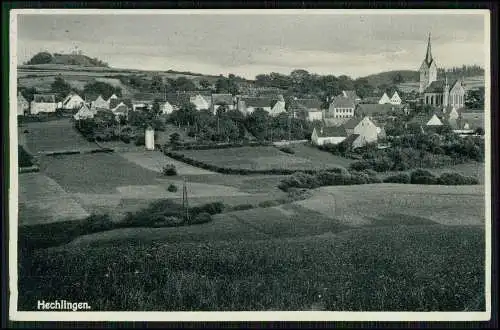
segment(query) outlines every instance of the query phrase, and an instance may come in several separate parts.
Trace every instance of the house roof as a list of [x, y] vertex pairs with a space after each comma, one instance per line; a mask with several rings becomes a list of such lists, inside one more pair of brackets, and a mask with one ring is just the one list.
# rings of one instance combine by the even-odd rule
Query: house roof
[[350, 120], [350, 118], [323, 118], [323, 121], [326, 126], [340, 126]]
[[323, 126], [319, 126], [315, 127], [318, 137], [347, 137], [347, 133], [344, 127], [342, 126], [333, 126], [329, 127]]
[[152, 102], [157, 99], [159, 100], [163, 100], [165, 99], [165, 95], [162, 93], [137, 93], [133, 95], [132, 99], [134, 102], [139, 101]]
[[364, 104], [378, 104], [378, 101], [381, 99], [378, 97], [364, 97], [366, 98], [362, 99], [361, 103]]
[[340, 95], [333, 98], [332, 102], [335, 108], [353, 108], [355, 107], [355, 103], [354, 99], [347, 97], [342, 96], [344, 95]]
[[430, 84], [425, 90], [424, 93], [440, 93], [444, 92], [445, 82], [440, 80], [441, 81], [435, 81]]
[[363, 118], [354, 117], [350, 119], [345, 123], [342, 125], [347, 129], [353, 129], [360, 123]]
[[400, 107], [390, 104], [380, 104], [376, 103], [378, 104], [358, 104], [356, 110], [357, 112], [366, 114], [367, 115], [382, 114], [386, 114], [392, 111], [398, 110]]
[[34, 99], [33, 101], [37, 103], [56, 103], [55, 99], [55, 95], [51, 94], [36, 94], [34, 95]]
[[187, 93], [167, 93], [166, 98], [168, 102], [172, 105], [180, 106], [181, 105], [185, 103], [189, 103], [190, 101], [190, 97], [191, 95]]
[[357, 100], [361, 98], [357, 95], [357, 94], [355, 90], [348, 90], [346, 91], [342, 91], [343, 95], [344, 96], [350, 98], [354, 100]]
[[324, 103], [320, 100], [318, 99], [314, 99], [310, 98], [312, 99], [292, 99], [288, 100], [289, 106], [289, 108], [296, 111], [300, 110], [305, 111], [321, 111], [323, 104]]
[[246, 107], [263, 108], [272, 107], [273, 105], [273, 98], [267, 97], [242, 97], [240, 100], [244, 102]]
[[350, 145], [361, 135], [359, 134], [353, 134], [349, 135], [344, 141], [342, 141], [343, 144]]
[[217, 105], [224, 104], [229, 105], [233, 104], [233, 98], [232, 94], [212, 94], [211, 104]]

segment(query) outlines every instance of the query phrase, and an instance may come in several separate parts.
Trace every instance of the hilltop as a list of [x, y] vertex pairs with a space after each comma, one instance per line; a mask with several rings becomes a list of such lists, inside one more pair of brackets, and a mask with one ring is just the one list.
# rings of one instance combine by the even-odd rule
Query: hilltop
[[30, 60], [25, 63], [27, 65], [44, 65], [48, 64], [57, 65], [72, 65], [88, 67], [109, 67], [108, 64], [96, 58], [92, 58], [88, 56], [81, 53], [63, 54], [59, 54], [57, 53], [51, 54], [47, 52], [40, 52], [33, 56]]
[[405, 82], [418, 82], [419, 78], [419, 72], [411, 70], [395, 70], [391, 71], [383, 72], [374, 74], [359, 78], [359, 80], [363, 79], [367, 80], [368, 83], [373, 86], [390, 85], [397, 84]]

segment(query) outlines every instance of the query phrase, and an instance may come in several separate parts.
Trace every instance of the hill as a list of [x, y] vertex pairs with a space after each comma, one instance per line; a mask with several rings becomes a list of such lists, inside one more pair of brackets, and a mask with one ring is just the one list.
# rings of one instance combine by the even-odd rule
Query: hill
[[374, 86], [389, 85], [397, 84], [405, 82], [418, 82], [419, 78], [419, 72], [411, 70], [395, 70], [393, 71], [389, 71], [371, 75], [360, 78], [361, 79], [366, 79], [370, 85]]
[[74, 65], [88, 67], [109, 67], [108, 64], [96, 58], [91, 58], [87, 56], [80, 53], [76, 54], [75, 53], [69, 54], [51, 54], [47, 52], [40, 52], [35, 55], [28, 61], [24, 64], [31, 65], [45, 64], [68, 65]]

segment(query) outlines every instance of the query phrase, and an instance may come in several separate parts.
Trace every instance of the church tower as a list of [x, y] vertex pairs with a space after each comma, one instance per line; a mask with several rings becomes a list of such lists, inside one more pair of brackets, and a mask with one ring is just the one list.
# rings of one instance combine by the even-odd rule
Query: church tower
[[429, 85], [433, 82], [437, 80], [437, 68], [436, 63], [432, 57], [431, 48], [431, 34], [429, 33], [428, 41], [427, 50], [425, 58], [422, 63], [419, 71], [420, 73], [420, 82], [419, 91], [421, 95]]

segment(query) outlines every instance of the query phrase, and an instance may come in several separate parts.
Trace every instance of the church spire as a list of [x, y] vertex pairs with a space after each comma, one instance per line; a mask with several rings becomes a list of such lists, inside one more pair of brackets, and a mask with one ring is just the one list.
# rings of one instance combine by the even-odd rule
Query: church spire
[[431, 52], [431, 33], [429, 32], [428, 38], [428, 42], [426, 55], [425, 60], [428, 65], [430, 65], [433, 60]]

